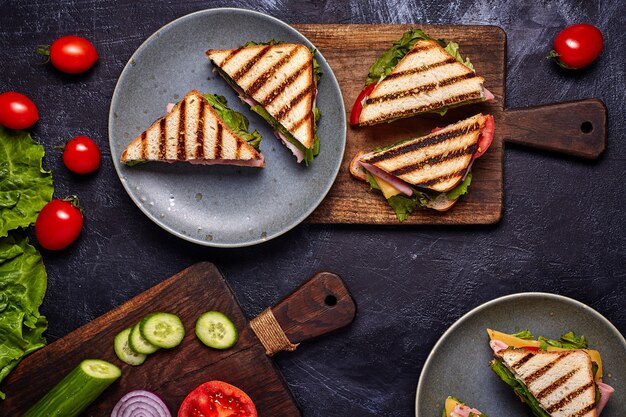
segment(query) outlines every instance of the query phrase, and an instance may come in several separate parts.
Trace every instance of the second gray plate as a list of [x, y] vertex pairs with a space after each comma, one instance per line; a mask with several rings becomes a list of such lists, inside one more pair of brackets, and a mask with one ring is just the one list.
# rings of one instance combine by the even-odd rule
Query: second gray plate
[[626, 415], [626, 402], [624, 398], [626, 391], [626, 340], [608, 320], [591, 308], [575, 300], [562, 296], [544, 293], [520, 293], [499, 298], [479, 306], [462, 317], [444, 333], [431, 352], [425, 363], [418, 383], [416, 399], [416, 417], [441, 416], [445, 397], [452, 395], [490, 416], [501, 417], [526, 417], [532, 415], [527, 406], [521, 402], [511, 389], [492, 372], [488, 365], [493, 355], [488, 343], [486, 327], [512, 334], [527, 328], [535, 335], [556, 338], [569, 331], [586, 337], [590, 347], [600, 351], [604, 369], [603, 381], [615, 388], [616, 392], [602, 412], [602, 417], [622, 417]]
[[[270, 16], [242, 9], [211, 9], [184, 16], [161, 28], [140, 46], [122, 72], [112, 98], [109, 117], [109, 142], [115, 167], [123, 185], [134, 202], [149, 218], [168, 231], [184, 239], [207, 246], [232, 247], [253, 245], [281, 235], [303, 221], [323, 200], [336, 178], [344, 154], [346, 135], [346, 120], [342, 96], [334, 74], [319, 50], [316, 55], [323, 74], [318, 87], [317, 104], [322, 114], [317, 131], [321, 139], [320, 153], [309, 167], [298, 164], [291, 154], [274, 136], [268, 124], [239, 101], [234, 91], [215, 73], [205, 54], [205, 50], [235, 48], [249, 41], [265, 42], [274, 39], [314, 47], [305, 37], [288, 25]], [[260, 148], [266, 159], [266, 169], [203, 165], [150, 163], [128, 168], [119, 162], [120, 155], [130, 141], [163, 115], [168, 102], [176, 102], [192, 89], [226, 96], [230, 107], [248, 116], [251, 130], [258, 129], [263, 138]]]

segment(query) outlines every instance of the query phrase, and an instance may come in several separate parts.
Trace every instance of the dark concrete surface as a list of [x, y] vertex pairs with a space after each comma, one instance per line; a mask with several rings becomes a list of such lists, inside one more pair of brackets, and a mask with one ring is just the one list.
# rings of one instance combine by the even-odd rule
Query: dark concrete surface
[[[332, 270], [344, 278], [358, 304], [358, 316], [351, 327], [303, 346], [293, 353], [280, 355], [276, 359], [305, 416], [414, 416], [414, 394], [421, 367], [435, 341], [456, 319], [475, 306], [501, 295], [526, 291], [544, 291], [570, 296], [591, 306], [611, 320], [622, 333], [626, 328], [626, 229], [624, 212], [626, 165], [626, 88], [623, 27], [626, 5], [623, 1], [499, 1], [495, 0], [409, 1], [402, 0], [300, 1], [179, 1], [173, 2], [72, 0], [0, 1], [0, 91], [15, 90], [27, 93], [38, 105], [42, 118], [32, 133], [47, 149], [46, 166], [53, 170], [56, 196], [78, 194], [86, 210], [85, 228], [75, 245], [63, 252], [43, 252], [50, 282], [42, 311], [49, 319], [48, 341], [59, 338], [196, 261], [207, 260], [216, 263], [232, 286], [248, 316], [253, 317], [318, 270]], [[344, 227], [304, 225], [260, 246], [230, 250], [202, 248], [171, 236], [144, 216], [126, 194], [114, 170], [108, 146], [107, 120], [110, 100], [118, 75], [135, 49], [159, 27], [189, 12], [219, 6], [243, 7], [268, 13], [289, 23], [346, 23], [485, 24], [502, 26], [508, 34], [507, 108], [593, 97], [601, 98], [608, 107], [610, 125], [607, 150], [599, 160], [592, 162], [511, 146], [505, 151], [505, 213], [499, 225], [487, 227]], [[605, 48], [599, 60], [588, 69], [571, 74], [545, 59], [553, 38], [563, 26], [585, 21], [597, 25], [605, 35]], [[67, 34], [80, 34], [94, 41], [101, 57], [95, 68], [82, 76], [66, 76], [40, 64], [34, 48]], [[60, 151], [53, 148], [77, 134], [89, 135], [101, 145], [104, 164], [96, 174], [84, 177], [71, 175], [62, 164]]]

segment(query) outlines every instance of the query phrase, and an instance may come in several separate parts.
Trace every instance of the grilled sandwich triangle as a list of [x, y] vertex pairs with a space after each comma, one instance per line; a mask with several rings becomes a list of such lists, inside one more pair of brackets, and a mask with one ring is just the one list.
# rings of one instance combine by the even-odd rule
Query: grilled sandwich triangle
[[547, 351], [541, 351], [535, 352], [522, 349], [507, 349], [499, 352], [505, 365], [512, 371], [514, 375], [524, 383], [546, 412], [552, 417], [596, 417], [596, 389], [594, 378], [592, 361], [588, 354], [581, 350]]
[[314, 110], [317, 91], [314, 78], [313, 59], [310, 51], [304, 45], [283, 43], [274, 45], [257, 45], [225, 50], [207, 50], [207, 56], [219, 69], [226, 80], [252, 106], [258, 104], [264, 107], [271, 117], [279, 123], [303, 146], [308, 149], [313, 148], [315, 136], [315, 119]]
[[437, 111], [445, 107], [450, 107], [473, 102], [483, 101], [487, 99], [483, 85], [484, 79], [451, 55], [434, 40], [418, 40], [411, 49], [386, 77], [379, 82], [364, 102], [359, 119], [359, 125], [371, 125], [427, 112]]
[[371, 153], [361, 158], [362, 162], [373, 166], [412, 185], [423, 188], [431, 189], [438, 192], [446, 192], [455, 187], [465, 176], [472, 160], [486, 119], [481, 113], [455, 124], [450, 125], [425, 136], [416, 138], [382, 151]]
[[264, 167], [264, 157], [252, 146], [245, 140], [235, 133], [219, 116], [210, 104], [198, 91], [192, 90], [178, 103], [174, 107], [170, 113], [154, 122], [147, 130], [133, 140], [123, 152], [121, 158], [122, 163], [131, 163], [147, 161], [162, 161], [166, 162], [181, 161], [202, 164], [222, 164], [259, 167]]

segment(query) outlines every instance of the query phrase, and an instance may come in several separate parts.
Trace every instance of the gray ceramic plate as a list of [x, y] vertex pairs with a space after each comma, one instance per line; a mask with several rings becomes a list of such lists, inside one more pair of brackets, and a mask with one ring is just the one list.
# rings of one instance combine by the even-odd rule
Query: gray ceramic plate
[[513, 334], [528, 327], [536, 336], [540, 335], [556, 338], [570, 330], [580, 335], [585, 335], [591, 348], [601, 351], [604, 368], [604, 381], [614, 387], [616, 392], [602, 413], [602, 417], [626, 417], [626, 402], [624, 398], [626, 391], [626, 340], [608, 320], [591, 308], [570, 298], [546, 293], [520, 293], [499, 298], [484, 304], [467, 313], [448, 329], [436, 344], [426, 361], [418, 383], [416, 399], [416, 417], [440, 417], [446, 396], [452, 395], [492, 417], [524, 417], [532, 415], [528, 409], [500, 379], [490, 370], [488, 363], [493, 356], [488, 344], [487, 327]]
[[[238, 9], [213, 9], [198, 12], [179, 18], [160, 29], [140, 46], [122, 72], [113, 95], [109, 117], [109, 141], [114, 164], [123, 185], [135, 203], [149, 218], [168, 231], [184, 239], [208, 246], [231, 247], [253, 245], [278, 236], [299, 224], [319, 205], [335, 180], [344, 153], [346, 133], [345, 109], [337, 81], [321, 53], [315, 54], [324, 74], [320, 80], [317, 104], [323, 114], [317, 129], [322, 142], [320, 153], [309, 167], [297, 164], [295, 158], [274, 136], [268, 124], [239, 101], [234, 92], [213, 70], [204, 53], [211, 48], [234, 48], [248, 41], [268, 41], [273, 39], [313, 46], [304, 36], [283, 22], [261, 13]], [[229, 166], [202, 166], [186, 164], [149, 163], [129, 168], [119, 162], [120, 155], [130, 141], [163, 115], [167, 102], [176, 102], [192, 89], [226, 96], [230, 107], [247, 115], [252, 129], [258, 129], [263, 138], [260, 148], [266, 159], [266, 168], [262, 170]]]

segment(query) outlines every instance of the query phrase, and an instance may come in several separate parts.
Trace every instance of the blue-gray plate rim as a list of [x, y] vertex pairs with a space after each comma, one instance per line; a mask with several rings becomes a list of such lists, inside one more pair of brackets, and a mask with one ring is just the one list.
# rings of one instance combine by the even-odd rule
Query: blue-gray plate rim
[[[346, 118], [342, 95], [334, 74], [320, 51], [305, 37], [286, 23], [259, 12], [234, 8], [218, 8], [199, 11], [183, 16], [165, 25], [144, 41], [128, 61], [117, 82], [109, 110], [109, 143], [114, 166], [127, 193], [143, 213], [162, 228], [181, 238], [201, 245], [219, 247], [240, 247], [258, 244], [282, 235], [305, 220], [322, 201], [332, 186], [339, 170], [345, 149], [346, 131]], [[323, 115], [317, 127], [321, 142], [320, 153], [308, 168], [298, 164], [293, 156], [273, 135], [269, 125], [238, 99], [235, 92], [215, 73], [205, 54], [205, 50], [234, 48], [248, 41], [268, 41], [272, 38], [288, 42], [301, 43], [317, 50], [316, 56], [323, 72], [318, 88], [317, 104]], [[250, 121], [250, 130], [258, 129], [262, 136], [261, 151], [265, 156], [266, 168], [260, 169], [225, 166], [192, 166], [186, 163], [177, 164], [151, 163], [128, 167], [120, 163], [119, 156], [129, 142], [164, 114], [166, 103], [180, 99], [191, 89], [225, 95], [230, 107], [244, 114]]]
[[417, 385], [415, 407], [416, 417], [440, 416], [446, 396], [452, 395], [490, 416], [531, 416], [530, 411], [498, 377], [489, 368], [488, 363], [492, 356], [485, 328], [491, 328], [506, 332], [514, 332], [529, 328], [535, 336], [541, 335], [556, 338], [570, 330], [586, 336], [590, 348], [599, 350], [602, 356], [604, 371], [604, 381], [615, 388], [616, 392], [602, 413], [602, 417], [621, 417], [626, 415], [626, 403], [623, 399], [626, 388], [624, 377], [626, 373], [626, 340], [612, 323], [592, 308], [574, 299], [561, 295], [539, 292], [527, 292], [503, 296], [480, 305], [462, 316], [441, 336], [431, 351], [422, 369]]

